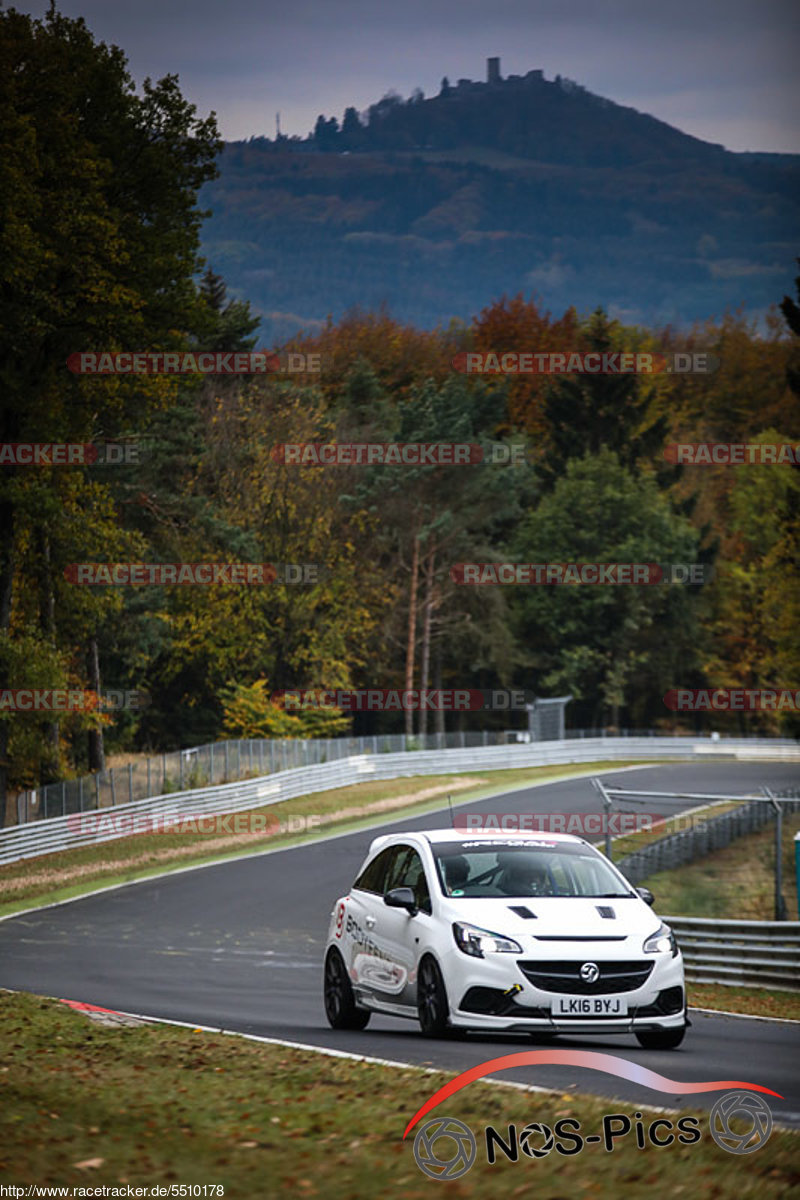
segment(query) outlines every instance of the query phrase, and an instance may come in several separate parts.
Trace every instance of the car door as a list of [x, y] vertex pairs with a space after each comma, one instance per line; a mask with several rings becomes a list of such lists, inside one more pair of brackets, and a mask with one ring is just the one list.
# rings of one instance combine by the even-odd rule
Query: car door
[[408, 846], [393, 845], [383, 850], [371, 861], [353, 884], [343, 917], [342, 946], [346, 964], [354, 986], [364, 998], [378, 999], [396, 995], [398, 990], [396, 974], [385, 943], [386, 927], [385, 914], [391, 912], [384, 903], [383, 897], [397, 859], [406, 855]]
[[432, 921], [432, 911], [430, 887], [420, 854], [413, 846], [407, 846], [404, 853], [394, 859], [385, 881], [385, 891], [400, 887], [409, 887], [414, 893], [418, 911], [412, 918], [406, 910], [385, 906], [379, 920], [381, 946], [394, 968], [394, 982], [391, 995], [384, 993], [384, 1000], [416, 1011], [416, 983], [421, 941], [425, 940], [423, 936], [425, 923]]

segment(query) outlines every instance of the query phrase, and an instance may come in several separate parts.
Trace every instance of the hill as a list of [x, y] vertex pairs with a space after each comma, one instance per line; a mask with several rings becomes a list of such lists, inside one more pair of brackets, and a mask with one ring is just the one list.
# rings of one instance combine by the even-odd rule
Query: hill
[[206, 186], [202, 199], [214, 212], [205, 226], [203, 248], [215, 270], [262, 315], [264, 341], [276, 340], [356, 306], [370, 309], [385, 303], [396, 317], [423, 327], [471, 317], [494, 298], [523, 291], [556, 313], [574, 303], [582, 312], [600, 305], [627, 322], [683, 325], [737, 306], [758, 315], [792, 286], [799, 224], [800, 156], [735, 153], [690, 136], [657, 119], [594, 94], [571, 81], [536, 72], [480, 84], [463, 79], [434, 98], [386, 96], [361, 117], [350, 107], [341, 122], [321, 116], [307, 139], [279, 137], [229, 143], [221, 155], [221, 178]]

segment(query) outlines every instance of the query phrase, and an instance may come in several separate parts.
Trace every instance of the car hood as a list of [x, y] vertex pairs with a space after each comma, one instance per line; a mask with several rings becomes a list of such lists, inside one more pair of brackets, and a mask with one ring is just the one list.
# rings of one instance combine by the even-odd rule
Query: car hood
[[[461, 920], [514, 938], [529, 946], [533, 939], [548, 938], [548, 943], [539, 942], [540, 947], [557, 944], [550, 939], [556, 938], [563, 946], [577, 938], [589, 944], [595, 939], [597, 946], [620, 947], [622, 943], [603, 939], [631, 937], [642, 939], [655, 932], [661, 923], [659, 918], [645, 902], [638, 898], [529, 897], [520, 899], [511, 898], [445, 899], [444, 912], [448, 920]], [[518, 910], [526, 910], [534, 915], [530, 918]], [[574, 942], [577, 949], [581, 942]]]

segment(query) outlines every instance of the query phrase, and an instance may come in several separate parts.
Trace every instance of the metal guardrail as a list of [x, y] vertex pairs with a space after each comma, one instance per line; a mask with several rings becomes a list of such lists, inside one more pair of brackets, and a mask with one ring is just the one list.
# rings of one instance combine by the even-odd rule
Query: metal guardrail
[[[234, 781], [337, 760], [363, 754], [380, 754], [480, 747], [531, 742], [528, 730], [483, 730], [408, 736], [403, 734], [321, 739], [232, 739], [157, 755], [122, 766], [20, 792], [16, 799], [16, 822], [20, 824], [129, 803], [134, 801], [202, 787], [221, 785]], [[612, 738], [602, 730], [568, 730], [562, 741], [656, 738], [690, 744], [699, 739], [684, 735], [667, 739], [651, 731], [621, 731]], [[783, 748], [787, 753], [798, 752], [798, 743], [791, 739], [746, 739], [750, 755], [772, 757]], [[708, 753], [726, 756], [743, 738], [708, 737]]]
[[687, 980], [694, 983], [731, 984], [777, 988], [800, 993], [800, 922], [746, 921], [665, 916], [665, 920], [673, 929], [683, 955]]
[[[775, 811], [767, 800], [762, 798], [753, 800], [720, 815], [703, 820], [693, 827], [666, 836], [620, 859], [616, 865], [635, 886], [654, 874], [678, 867], [727, 847], [735, 839], [757, 831], [775, 819]], [[783, 811], [800, 811], [800, 797], [797, 792], [792, 792], [797, 798], [782, 798], [775, 792], [776, 798], [781, 798]]]
[[[95, 810], [97, 821], [85, 821], [86, 814], [73, 814], [11, 827], [0, 832], [0, 864], [105, 841], [136, 832], [135, 817], [213, 816], [262, 808], [289, 799], [376, 779], [507, 769], [554, 764], [628, 760], [691, 760], [719, 754], [720, 742], [712, 739], [679, 739], [668, 737], [619, 737], [564, 741], [383, 754], [367, 754], [279, 772], [221, 786], [191, 789]], [[753, 743], [747, 739], [731, 739], [726, 745], [728, 757], [748, 756]], [[800, 759], [800, 744], [791, 742], [775, 745], [774, 757]], [[119, 825], [129, 817], [131, 827], [123, 832]]]

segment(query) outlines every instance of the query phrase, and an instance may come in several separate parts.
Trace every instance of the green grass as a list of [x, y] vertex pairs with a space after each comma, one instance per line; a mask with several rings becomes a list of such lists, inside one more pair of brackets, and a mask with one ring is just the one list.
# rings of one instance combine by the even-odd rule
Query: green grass
[[793, 1020], [800, 1020], [800, 994], [772, 989], [746, 987], [729, 984], [699, 984], [687, 981], [688, 1002], [690, 1006], [747, 1014]]
[[[745, 920], [771, 920], [774, 916], [774, 855], [775, 825], [771, 823], [761, 831], [741, 837], [725, 848], [681, 867], [655, 874], [643, 882], [653, 891], [659, 912], [683, 916], [730, 917]], [[793, 837], [800, 829], [800, 814], [785, 814], [783, 824], [783, 893], [789, 920], [798, 921], [798, 910]]]
[[332, 832], [346, 832], [411, 815], [420, 815], [440, 808], [451, 791], [454, 808], [468, 800], [474, 800], [517, 787], [580, 774], [588, 775], [641, 763], [634, 761], [621, 763], [571, 764], [457, 775], [421, 776], [385, 781], [374, 781], [314, 794], [254, 810], [272, 822], [286, 822], [289, 817], [319, 815], [322, 827], [310, 833], [208, 835], [195, 833], [138, 834], [64, 852], [50, 854], [0, 867], [0, 916], [11, 914], [36, 904], [54, 903], [103, 886], [109, 886], [192, 865], [220, 861], [280, 846], [298, 844]]
[[[732, 809], [740, 806], [740, 802], [733, 801], [729, 803], [717, 803], [706, 806], [688, 815], [678, 814], [659, 824], [651, 830], [613, 838], [613, 858], [618, 864], [623, 857], [641, 849], [675, 832], [695, 827]], [[604, 841], [600, 840], [596, 844], [602, 847]], [[652, 801], [655, 806], [658, 801]]]
[[[412, 1154], [413, 1131], [404, 1143], [403, 1128], [422, 1103], [451, 1076], [361, 1063], [227, 1036], [165, 1026], [106, 1029], [54, 1001], [0, 992], [0, 1071], [3, 1081], [0, 1148], [0, 1180], [5, 1183], [79, 1187], [222, 1184], [226, 1200], [321, 1197], [332, 1200], [428, 1200], [435, 1195], [492, 1200], [520, 1196], [608, 1198], [647, 1196], [755, 1200], [785, 1197], [800, 1184], [798, 1135], [774, 1129], [766, 1146], [744, 1158], [724, 1151], [711, 1140], [706, 1116], [697, 1110], [702, 1138], [696, 1143], [638, 1150], [633, 1132], [609, 1153], [593, 1144], [571, 1158], [553, 1151], [547, 1158], [486, 1164], [482, 1130], [488, 1123], [505, 1132], [508, 1124], [575, 1118], [584, 1134], [601, 1132], [603, 1114], [634, 1112], [631, 1105], [579, 1095], [570, 1086], [565, 1093], [535, 1094], [476, 1082], [443, 1104], [436, 1112], [466, 1122], [478, 1137], [478, 1156], [472, 1169], [459, 1180], [443, 1185], [420, 1173]], [[664, 1054], [663, 1072], [681, 1077], [691, 1066], [690, 1056]], [[670, 1103], [671, 1098], [653, 1092], [653, 1104]], [[656, 1116], [641, 1108], [646, 1125]]]

